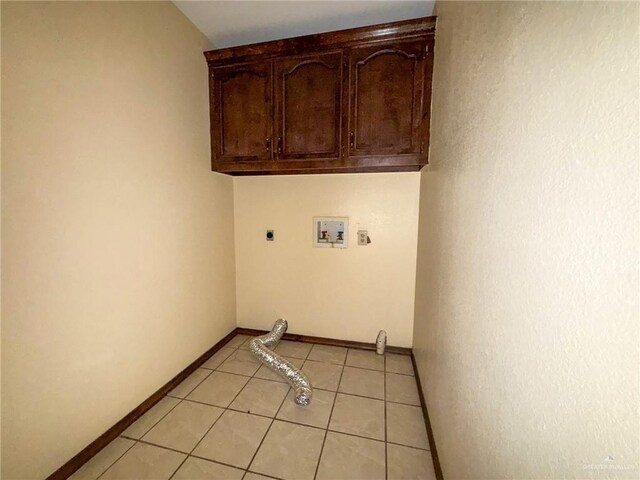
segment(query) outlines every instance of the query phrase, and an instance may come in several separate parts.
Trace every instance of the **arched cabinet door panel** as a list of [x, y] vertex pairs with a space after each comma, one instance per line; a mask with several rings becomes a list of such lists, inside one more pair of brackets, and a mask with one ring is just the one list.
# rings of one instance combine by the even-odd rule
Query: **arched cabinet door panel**
[[314, 54], [279, 59], [274, 62], [276, 155], [279, 160], [296, 159], [328, 159], [340, 157], [342, 114], [342, 51]]
[[422, 39], [417, 41], [399, 42], [352, 48], [349, 53], [351, 107], [349, 119], [349, 156], [377, 155], [421, 154], [421, 141], [420, 137], [426, 42]]
[[211, 69], [211, 129], [213, 156], [213, 162], [262, 161], [271, 160], [272, 142], [272, 74], [270, 61], [252, 64], [245, 64]]

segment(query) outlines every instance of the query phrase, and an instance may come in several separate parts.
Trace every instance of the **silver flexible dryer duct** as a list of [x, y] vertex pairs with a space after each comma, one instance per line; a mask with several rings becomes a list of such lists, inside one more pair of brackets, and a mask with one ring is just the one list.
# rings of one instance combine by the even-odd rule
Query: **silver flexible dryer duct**
[[263, 364], [283, 377], [295, 390], [295, 404], [306, 406], [310, 404], [312, 396], [312, 387], [308, 379], [299, 369], [271, 350], [276, 346], [286, 331], [288, 326], [287, 321], [283, 319], [278, 319], [275, 323], [273, 329], [268, 333], [252, 340], [249, 345], [251, 351]]

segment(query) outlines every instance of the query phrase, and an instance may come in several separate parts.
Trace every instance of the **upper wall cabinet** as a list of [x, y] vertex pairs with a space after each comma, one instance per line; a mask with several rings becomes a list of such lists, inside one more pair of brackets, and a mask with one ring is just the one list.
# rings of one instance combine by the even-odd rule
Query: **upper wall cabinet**
[[403, 171], [418, 170], [427, 163], [429, 133], [435, 16], [419, 19], [205, 52], [210, 74], [212, 170], [237, 175]]
[[274, 60], [275, 83], [275, 120], [278, 146], [277, 159], [285, 161], [301, 159], [336, 159], [340, 157], [340, 131], [342, 115], [342, 51], [319, 54], [314, 54]]
[[272, 115], [272, 80], [270, 64], [255, 63], [216, 68], [211, 70], [212, 84], [210, 99], [212, 156], [214, 164], [232, 163], [242, 161], [268, 161], [271, 157]]
[[351, 106], [350, 115], [350, 156], [393, 155], [419, 154], [421, 140], [419, 135], [421, 120], [420, 116], [423, 80], [423, 63], [426, 50], [424, 41], [403, 42], [353, 48], [349, 53]]

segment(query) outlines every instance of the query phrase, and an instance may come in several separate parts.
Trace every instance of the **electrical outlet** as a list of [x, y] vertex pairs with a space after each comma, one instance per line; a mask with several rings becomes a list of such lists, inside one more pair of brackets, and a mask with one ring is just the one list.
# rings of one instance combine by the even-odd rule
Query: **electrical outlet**
[[364, 230], [359, 230], [357, 233], [358, 242], [358, 246], [365, 246], [369, 243], [368, 236], [368, 231]]

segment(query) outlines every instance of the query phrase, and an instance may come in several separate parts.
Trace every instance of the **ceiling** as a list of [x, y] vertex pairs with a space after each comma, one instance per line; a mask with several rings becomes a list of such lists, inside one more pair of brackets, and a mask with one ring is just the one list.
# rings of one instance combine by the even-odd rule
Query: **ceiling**
[[291, 1], [177, 1], [173, 2], [212, 43], [215, 48], [223, 48], [285, 38], [407, 19], [432, 15], [435, 0], [411, 1], [346, 1], [336, 0], [314, 1]]

